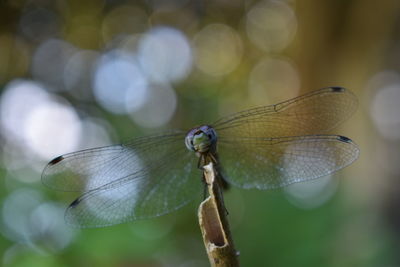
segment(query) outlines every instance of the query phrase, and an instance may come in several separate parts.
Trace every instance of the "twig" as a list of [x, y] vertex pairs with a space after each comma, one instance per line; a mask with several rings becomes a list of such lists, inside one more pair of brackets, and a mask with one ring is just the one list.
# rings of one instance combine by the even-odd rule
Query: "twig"
[[204, 175], [207, 185], [209, 195], [200, 205], [198, 212], [199, 222], [205, 246], [211, 266], [213, 267], [232, 266], [239, 266], [238, 255], [237, 251], [234, 248], [233, 241], [229, 227], [226, 210], [224, 204], [222, 192], [216, 176], [216, 172], [212, 163], [204, 166]]

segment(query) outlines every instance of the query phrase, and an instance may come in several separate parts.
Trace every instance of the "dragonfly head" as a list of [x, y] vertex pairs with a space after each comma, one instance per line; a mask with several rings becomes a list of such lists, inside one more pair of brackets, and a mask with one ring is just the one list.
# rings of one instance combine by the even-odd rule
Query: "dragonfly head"
[[189, 150], [201, 153], [205, 153], [209, 151], [211, 150], [209, 149], [214, 149], [217, 141], [217, 135], [215, 131], [212, 127], [207, 125], [202, 126], [191, 129], [186, 135], [185, 142], [186, 146]]

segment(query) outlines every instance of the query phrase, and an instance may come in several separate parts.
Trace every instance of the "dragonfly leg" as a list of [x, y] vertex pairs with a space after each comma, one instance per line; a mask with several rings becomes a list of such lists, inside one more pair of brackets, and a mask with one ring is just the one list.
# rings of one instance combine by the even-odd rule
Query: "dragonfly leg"
[[204, 185], [203, 188], [203, 200], [205, 200], [206, 199], [208, 195], [207, 193], [208, 189], [207, 191], [207, 185]]
[[198, 162], [197, 167], [198, 169], [203, 170], [203, 168], [205, 164], [205, 158], [203, 154], [201, 154], [200, 153]]
[[220, 172], [217, 172], [217, 177], [219, 186], [222, 187], [219, 191], [220, 192], [223, 205], [226, 215], [229, 215], [229, 213], [224, 202], [223, 193], [223, 191], [227, 190], [229, 188], [229, 184], [227, 182], [223, 177]]
[[205, 200], [207, 198], [208, 194], [208, 186], [209, 186], [205, 178], [204, 173], [202, 175], [203, 191], [203, 200]]

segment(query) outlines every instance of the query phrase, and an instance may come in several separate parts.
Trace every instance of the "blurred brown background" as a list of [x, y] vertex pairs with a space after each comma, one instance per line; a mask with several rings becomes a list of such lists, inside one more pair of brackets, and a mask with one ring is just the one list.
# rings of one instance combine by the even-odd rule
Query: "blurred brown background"
[[63, 212], [76, 195], [50, 191], [40, 183], [40, 174], [47, 161], [60, 154], [85, 148], [112, 144], [138, 136], [173, 128], [188, 128], [245, 108], [276, 103], [315, 89], [330, 86], [343, 86], [353, 91], [359, 97], [359, 108], [355, 115], [336, 132], [350, 137], [361, 147], [361, 156], [355, 163], [334, 176], [276, 191], [241, 190], [233, 188], [225, 195], [235, 243], [241, 254], [240, 259], [243, 266], [400, 266], [400, 49], [399, 38], [400, 1], [389, 1], [294, 1], [193, 1], [187, 0], [111, 1], [41, 0], [33, 1], [0, 1], [0, 161], [1, 187], [0, 239], [1, 263], [6, 266], [204, 266], [208, 264], [196, 218], [197, 202], [169, 215], [154, 219], [99, 229], [75, 230], [64, 225]]

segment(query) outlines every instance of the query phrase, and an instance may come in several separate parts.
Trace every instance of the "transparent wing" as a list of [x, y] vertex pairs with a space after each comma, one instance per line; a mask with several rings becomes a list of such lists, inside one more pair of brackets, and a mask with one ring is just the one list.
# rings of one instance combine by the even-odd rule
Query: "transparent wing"
[[91, 190], [110, 183], [114, 183], [119, 180], [132, 178], [131, 174], [141, 171], [144, 167], [148, 168], [164, 160], [167, 153], [173, 152], [180, 149], [180, 145], [184, 148], [184, 133], [168, 133], [166, 134], [137, 138], [124, 144], [103, 147], [84, 150], [63, 155], [52, 160], [45, 168], [42, 174], [42, 182], [47, 186], [53, 189], [63, 191], [74, 191], [83, 192]]
[[288, 136], [297, 136], [319, 134], [323, 134], [334, 128], [343, 121], [347, 119], [356, 109], [357, 105], [357, 99], [352, 93], [344, 88], [338, 87], [330, 87], [314, 91], [299, 97], [274, 105], [255, 108], [240, 112], [221, 119], [212, 124], [218, 135], [219, 141], [226, 137], [259, 137], [268, 138]]
[[55, 159], [47, 166], [43, 173], [42, 179], [45, 184], [55, 189], [71, 191], [81, 191], [86, 192], [71, 204], [66, 213], [66, 219], [68, 223], [79, 227], [101, 227], [138, 219], [155, 217], [172, 211], [184, 205], [197, 196], [201, 196], [201, 173], [197, 168], [197, 157], [185, 148], [184, 141], [184, 133], [178, 133], [140, 138], [126, 144], [86, 150], [65, 155]]
[[294, 183], [314, 179], [327, 175], [345, 167], [353, 162], [358, 156], [359, 150], [356, 144], [346, 137], [331, 135], [316, 135], [312, 136], [274, 138], [273, 139], [259, 138], [247, 138], [225, 139], [220, 141], [218, 146], [219, 162], [221, 163], [222, 173], [229, 182], [236, 186], [243, 188], [247, 188], [270, 189], [282, 187]]

